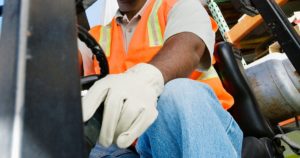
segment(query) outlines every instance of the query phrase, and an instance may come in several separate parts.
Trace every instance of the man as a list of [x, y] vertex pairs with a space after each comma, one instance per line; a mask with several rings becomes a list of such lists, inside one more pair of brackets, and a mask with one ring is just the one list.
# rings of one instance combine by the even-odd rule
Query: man
[[[119, 10], [116, 16], [108, 26], [96, 26], [90, 32], [100, 44], [108, 57], [111, 74], [94, 84], [83, 99], [83, 118], [85, 122], [91, 117], [102, 102], [104, 102], [104, 113], [101, 131], [99, 137], [99, 144], [91, 153], [90, 157], [103, 157], [107, 156], [124, 157], [129, 154], [127, 148], [138, 138], [136, 149], [141, 157], [222, 157], [240, 157], [242, 138], [242, 133], [238, 126], [229, 113], [224, 110], [221, 105], [227, 110], [233, 103], [232, 97], [223, 89], [220, 81], [211, 65], [214, 42], [214, 32], [208, 14], [198, 0], [118, 0]], [[91, 73], [99, 73], [99, 68], [93, 69], [92, 59], [83, 61], [86, 74]], [[201, 80], [201, 82], [185, 79], [187, 77]]]

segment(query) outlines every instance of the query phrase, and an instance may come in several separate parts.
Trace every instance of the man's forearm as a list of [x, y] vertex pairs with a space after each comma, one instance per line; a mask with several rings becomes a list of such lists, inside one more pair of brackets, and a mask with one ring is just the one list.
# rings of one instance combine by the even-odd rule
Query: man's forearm
[[192, 33], [187, 32], [183, 32], [175, 35], [169, 38], [164, 44], [162, 48], [158, 53], [149, 63], [153, 65], [159, 69], [163, 75], [165, 83], [173, 79], [183, 77], [188, 77], [192, 72], [199, 64], [201, 58], [205, 51], [205, 45], [203, 41], [199, 37]]

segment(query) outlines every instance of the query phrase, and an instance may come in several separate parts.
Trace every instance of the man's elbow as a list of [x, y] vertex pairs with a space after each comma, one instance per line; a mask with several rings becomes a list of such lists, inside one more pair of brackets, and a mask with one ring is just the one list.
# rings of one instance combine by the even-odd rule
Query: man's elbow
[[207, 50], [204, 41], [197, 36], [197, 40], [196, 38], [192, 45], [192, 51], [191, 51], [193, 55], [196, 58], [194, 58], [197, 65], [199, 64], [202, 57]]

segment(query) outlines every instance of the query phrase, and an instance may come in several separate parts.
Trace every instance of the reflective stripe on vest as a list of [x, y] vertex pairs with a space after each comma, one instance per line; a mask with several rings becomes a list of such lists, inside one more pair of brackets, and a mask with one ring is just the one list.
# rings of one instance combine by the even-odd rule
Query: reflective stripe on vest
[[148, 19], [147, 25], [149, 38], [149, 45], [150, 47], [157, 46], [162, 46], [163, 44], [163, 39], [161, 30], [158, 15], [157, 13], [162, 3], [162, 0], [156, 0], [156, 1], [152, 10], [149, 18]]
[[218, 78], [218, 75], [216, 71], [212, 65], [207, 71], [201, 72], [201, 74], [197, 80], [206, 80], [214, 78]]
[[107, 57], [110, 56], [111, 39], [111, 26], [109, 23], [109, 25], [101, 27], [100, 34], [99, 44], [100, 44]]

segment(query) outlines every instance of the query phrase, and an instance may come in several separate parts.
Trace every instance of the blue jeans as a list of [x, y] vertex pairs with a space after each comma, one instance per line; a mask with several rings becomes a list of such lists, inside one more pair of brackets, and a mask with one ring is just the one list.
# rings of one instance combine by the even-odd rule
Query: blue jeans
[[[158, 118], [156, 120], [138, 140], [136, 147], [136, 149], [140, 157], [151, 158], [151, 157], [160, 158], [176, 158], [180, 157], [189, 158], [196, 158], [200, 157], [207, 158], [218, 158], [222, 157], [227, 158], [232, 158], [241, 157], [241, 151], [243, 136], [242, 132], [230, 114], [223, 109], [211, 88], [205, 84], [195, 81], [187, 79], [176, 79], [167, 83], [163, 92], [159, 98], [157, 108], [159, 112]], [[125, 149], [120, 149], [114, 146], [108, 148], [104, 148], [98, 145], [91, 151], [90, 158], [111, 157], [121, 157], [119, 158], [135, 157], [136, 154]]]

